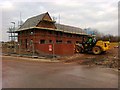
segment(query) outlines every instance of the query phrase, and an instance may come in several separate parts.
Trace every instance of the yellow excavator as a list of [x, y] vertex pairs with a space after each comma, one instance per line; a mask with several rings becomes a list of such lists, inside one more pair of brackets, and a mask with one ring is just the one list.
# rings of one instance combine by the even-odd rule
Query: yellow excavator
[[91, 38], [91, 43], [87, 42], [89, 41], [87, 40], [86, 41], [83, 39], [82, 43], [79, 43], [75, 44], [75, 52], [78, 53], [82, 53], [86, 52], [87, 53], [91, 52], [96, 55], [100, 54], [107, 51], [108, 49], [109, 51], [110, 46], [110, 42], [108, 41], [97, 40], [93, 42], [93, 37], [92, 36], [88, 36], [87, 39], [88, 39]]

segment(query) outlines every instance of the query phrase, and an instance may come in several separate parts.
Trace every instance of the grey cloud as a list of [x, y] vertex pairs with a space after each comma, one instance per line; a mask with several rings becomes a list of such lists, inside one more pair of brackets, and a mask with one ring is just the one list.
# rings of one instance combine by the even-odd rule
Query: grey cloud
[[[114, 0], [110, 1], [106, 0], [97, 0], [99, 1], [95, 0], [91, 2], [88, 0], [81, 1], [81, 0], [73, 0], [69, 3], [67, 3], [59, 4], [53, 2], [57, 0], [52, 0], [51, 2], [47, 0], [40, 0], [42, 1], [34, 0], [37, 2], [33, 2], [32, 0], [28, 0], [31, 2], [13, 2], [14, 9], [10, 10], [3, 10], [2, 14], [3, 14], [2, 18], [3, 22], [3, 27], [2, 31], [3, 35], [7, 33], [6, 32], [8, 27], [12, 26], [11, 21], [15, 21], [17, 26], [18, 21], [20, 18], [20, 11], [22, 15], [22, 20], [24, 21], [28, 18], [34, 16], [35, 16], [48, 11], [52, 17], [57, 17], [57, 22], [60, 13], [60, 22], [64, 24], [70, 25], [83, 28], [89, 27], [93, 27], [97, 29], [101, 32], [105, 32], [111, 34], [112, 34], [114, 28], [114, 35], [117, 35], [117, 24], [118, 24], [116, 20], [118, 19], [117, 16], [118, 12], [117, 11], [117, 4], [118, 0]], [[3, 36], [4, 41], [5, 40], [9, 39], [8, 38], [7, 34], [6, 36]], [[10, 0], [13, 1], [15, 0]]]

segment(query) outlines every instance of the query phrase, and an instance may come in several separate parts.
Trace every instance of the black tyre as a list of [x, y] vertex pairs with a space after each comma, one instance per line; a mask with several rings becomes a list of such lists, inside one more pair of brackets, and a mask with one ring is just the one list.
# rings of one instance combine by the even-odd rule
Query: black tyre
[[81, 53], [82, 52], [82, 48], [78, 46], [77, 46], [75, 50], [76, 53]]
[[101, 54], [102, 51], [100, 47], [96, 46], [94, 46], [92, 50], [93, 54], [97, 54], [95, 55]]

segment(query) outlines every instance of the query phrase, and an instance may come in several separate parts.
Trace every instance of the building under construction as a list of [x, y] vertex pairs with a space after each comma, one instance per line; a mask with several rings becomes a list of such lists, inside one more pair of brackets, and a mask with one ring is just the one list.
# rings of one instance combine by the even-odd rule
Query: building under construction
[[74, 53], [74, 49], [75, 43], [81, 43], [82, 41], [82, 37], [86, 35], [86, 33], [80, 28], [70, 26], [66, 25], [58, 24], [55, 23], [57, 22], [53, 21], [48, 12], [37, 16], [33, 17], [27, 19], [16, 32], [17, 34], [18, 32], [18, 42], [21, 48], [27, 51], [33, 51], [39, 53], [51, 54], [58, 55], [73, 55]]

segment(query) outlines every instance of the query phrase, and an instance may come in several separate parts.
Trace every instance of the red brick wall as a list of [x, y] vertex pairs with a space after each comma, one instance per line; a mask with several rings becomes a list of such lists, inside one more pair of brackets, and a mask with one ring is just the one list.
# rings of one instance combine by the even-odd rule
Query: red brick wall
[[[33, 30], [24, 31], [20, 34], [18, 36], [18, 41], [20, 42], [22, 39], [22, 43], [21, 48], [28, 49], [31, 50], [30, 41], [31, 40], [33, 40], [34, 44], [36, 50], [39, 51], [37, 50], [50, 54], [51, 54], [53, 53], [48, 50], [49, 40], [51, 40], [55, 43], [54, 48], [54, 50], [55, 54], [60, 55], [72, 55], [74, 52], [74, 45], [76, 42], [77, 41], [82, 41], [82, 38], [80, 37], [75, 37], [78, 36], [73, 34], [72, 37], [68, 37], [66, 33], [62, 33], [64, 34], [62, 36], [54, 34], [56, 33], [55, 31], [53, 34], [49, 34], [51, 33], [47, 30], [42, 30], [38, 29], [40, 30], [36, 30], [32, 31], [34, 32], [31, 36], [30, 32]], [[46, 44], [41, 44], [39, 43], [41, 39], [42, 39], [46, 40]], [[62, 44], [58, 44], [57, 45], [56, 40], [62, 40]], [[67, 44], [68, 39], [69, 40], [73, 43], [71, 44]], [[26, 43], [25, 41], [27, 38], [27, 48], [26, 47]]]
[[[74, 45], [72, 44], [53, 44], [55, 45], [51, 44], [36, 44], [37, 51], [38, 50], [41, 52], [43, 52], [47, 54], [53, 54], [54, 53], [56, 55], [63, 55], [61, 56], [66, 55], [64, 56], [69, 55], [73, 55], [74, 53]], [[49, 51], [49, 45], [53, 46], [52, 47], [52, 51]]]
[[40, 52], [48, 54], [52, 54], [51, 50], [50, 52], [49, 49], [49, 45], [52, 45], [50, 44], [36, 44], [35, 47], [36, 48], [38, 52]]
[[74, 53], [74, 44], [55, 44], [54, 47], [55, 54], [60, 55], [73, 55]]

